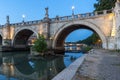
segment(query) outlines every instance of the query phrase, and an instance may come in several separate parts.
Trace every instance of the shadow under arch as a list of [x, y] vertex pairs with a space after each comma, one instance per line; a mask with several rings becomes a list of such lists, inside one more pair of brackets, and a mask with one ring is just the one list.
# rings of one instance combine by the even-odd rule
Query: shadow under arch
[[98, 26], [90, 22], [86, 21], [78, 21], [74, 22], [68, 23], [64, 25], [59, 29], [58, 30], [57, 32], [56, 30], [56, 34], [55, 34], [52, 47], [55, 49], [62, 48], [60, 49], [64, 49], [61, 47], [64, 47], [64, 43], [65, 39], [69, 33], [70, 33], [75, 30], [80, 29], [88, 29], [93, 31], [97, 33], [102, 41], [102, 48], [108, 49], [107, 48], [107, 42], [106, 38], [104, 34], [99, 28]]
[[35, 31], [31, 29], [27, 28], [23, 28], [21, 29], [15, 33], [12, 43], [13, 47], [16, 48], [21, 48], [22, 47], [24, 48], [29, 45], [27, 45], [28, 40], [32, 34], [35, 34], [38, 38], [38, 33]]
[[0, 45], [2, 45], [2, 39], [3, 39], [0, 33]]

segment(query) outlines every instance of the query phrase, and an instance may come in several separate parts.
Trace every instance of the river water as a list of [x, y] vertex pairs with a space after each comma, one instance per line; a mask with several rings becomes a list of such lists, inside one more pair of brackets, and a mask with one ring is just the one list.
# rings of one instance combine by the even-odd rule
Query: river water
[[83, 55], [82, 53], [72, 53], [66, 52], [64, 56], [51, 56], [39, 57], [39, 59], [29, 59], [28, 54], [29, 56], [29, 52], [0, 52], [0, 80], [50, 80], [61, 71], [65, 68], [69, 66], [72, 62]]

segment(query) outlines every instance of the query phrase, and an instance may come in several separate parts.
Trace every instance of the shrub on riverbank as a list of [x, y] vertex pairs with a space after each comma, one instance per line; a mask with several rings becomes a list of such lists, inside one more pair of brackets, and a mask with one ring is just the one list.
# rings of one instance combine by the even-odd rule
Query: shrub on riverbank
[[34, 43], [33, 48], [36, 52], [40, 53], [40, 55], [44, 55], [45, 51], [47, 51], [47, 44], [45, 40], [44, 36], [39, 34], [37, 39], [36, 39]]
[[93, 48], [89, 46], [86, 46], [82, 47], [82, 52], [85, 53], [86, 53], [92, 49]]

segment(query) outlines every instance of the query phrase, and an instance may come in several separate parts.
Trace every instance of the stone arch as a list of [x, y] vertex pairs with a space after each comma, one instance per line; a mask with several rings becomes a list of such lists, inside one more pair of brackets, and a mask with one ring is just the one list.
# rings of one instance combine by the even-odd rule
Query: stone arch
[[[76, 29], [77, 29], [81, 28], [77, 26], [83, 26], [87, 27], [87, 28], [92, 30], [96, 32], [98, 34], [102, 41], [102, 47], [106, 49], [107, 49], [107, 40], [104, 33], [100, 30], [99, 26], [93, 23], [86, 21], [77, 21], [69, 23], [68, 23], [62, 26], [58, 29], [58, 32], [57, 30], [54, 36], [53, 43], [52, 47], [55, 49], [59, 46], [57, 46], [58, 40], [60, 35], [62, 35], [62, 32], [65, 32], [68, 28], [71, 29], [71, 31], [66, 34], [68, 34]], [[78, 27], [76, 28], [72, 28], [74, 27]], [[67, 36], [62, 36], [65, 37]], [[72, 25], [73, 27], [71, 27]], [[69, 27], [70, 27], [71, 28], [69, 28]], [[62, 38], [63, 37], [61, 37], [61, 38]]]
[[15, 31], [12, 42], [12, 45], [14, 45], [14, 42], [16, 37], [21, 31], [26, 30], [30, 31], [36, 34], [37, 38], [38, 36], [37, 30], [36, 32], [33, 28], [32, 30], [32, 27], [21, 27], [23, 28], [19, 28], [19, 29]]
[[2, 33], [0, 31], [0, 45], [2, 45], [3, 39]]

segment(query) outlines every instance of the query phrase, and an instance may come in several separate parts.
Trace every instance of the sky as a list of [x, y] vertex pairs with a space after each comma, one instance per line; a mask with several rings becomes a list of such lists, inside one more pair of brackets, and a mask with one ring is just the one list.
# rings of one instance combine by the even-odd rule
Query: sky
[[[22, 17], [23, 13], [25, 16], [25, 21], [41, 20], [42, 19], [45, 17], [45, 8], [48, 7], [49, 9], [49, 17], [52, 18], [56, 17], [56, 15], [63, 16], [68, 16], [72, 14], [72, 6], [75, 6], [74, 13], [75, 14], [80, 14], [89, 12], [93, 12], [94, 8], [93, 4], [96, 3], [96, 0], [0, 0], [0, 25], [4, 25], [6, 22], [6, 16], [9, 15], [10, 19], [10, 23], [13, 23], [22, 22], [23, 18]], [[89, 34], [93, 33], [91, 31], [79, 30], [73, 32], [71, 32], [73, 33], [69, 35], [66, 39], [66, 41], [77, 41], [79, 37], [79, 40], [83, 39], [84, 36], [85, 38], [85, 35], [81, 36], [80, 34], [84, 32], [87, 32], [84, 34], [86, 34], [86, 38]], [[77, 36], [72, 38], [71, 37], [70, 35], [73, 35], [73, 34]]]
[[79, 29], [77, 30], [76, 30], [70, 33], [67, 37], [65, 41], [66, 42], [76, 42], [80, 40], [84, 40], [85, 39], [91, 35], [92, 35], [93, 32], [89, 30], [85, 29]]

